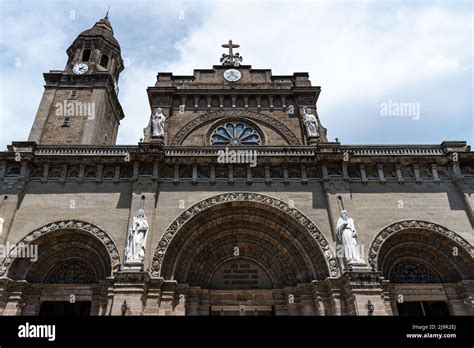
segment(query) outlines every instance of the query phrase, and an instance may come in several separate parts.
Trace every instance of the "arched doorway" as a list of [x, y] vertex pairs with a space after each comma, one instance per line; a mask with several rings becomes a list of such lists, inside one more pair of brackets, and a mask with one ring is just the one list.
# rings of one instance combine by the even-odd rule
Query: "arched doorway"
[[160, 242], [154, 258], [153, 271], [155, 275], [161, 275], [164, 279], [177, 281], [186, 300], [185, 309], [186, 314], [253, 315], [286, 314], [292, 311], [299, 314], [315, 314], [312, 283], [338, 274], [337, 266], [330, 247], [318, 229], [301, 212], [274, 198], [255, 194], [240, 193], [216, 196], [199, 203], [180, 216], [169, 228]]
[[105, 232], [96, 226], [81, 221], [62, 221], [45, 226], [31, 233], [19, 242], [2, 264], [2, 270], [7, 276], [9, 280], [7, 291], [9, 297], [4, 314], [33, 315], [95, 315], [104, 314], [108, 305], [108, 286], [112, 278], [112, 274], [119, 264], [117, 248]]
[[379, 269], [386, 280], [386, 291], [389, 295], [390, 308], [395, 315], [423, 315], [427, 316], [444, 315], [460, 315], [472, 313], [472, 305], [470, 299], [472, 295], [472, 287], [468, 285], [474, 278], [474, 261], [470, 252], [471, 248], [470, 244], [453, 231], [437, 224], [421, 221], [412, 220], [394, 223], [383, 230], [376, 236], [369, 252], [370, 262]]

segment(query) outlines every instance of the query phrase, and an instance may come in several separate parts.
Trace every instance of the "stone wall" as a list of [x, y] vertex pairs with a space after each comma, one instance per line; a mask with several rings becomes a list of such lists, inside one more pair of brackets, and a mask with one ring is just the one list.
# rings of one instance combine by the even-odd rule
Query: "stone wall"
[[[258, 183], [251, 184], [237, 183], [230, 185], [226, 183], [217, 183], [213, 185], [202, 183], [195, 185], [188, 183], [153, 183], [135, 188], [133, 183], [90, 182], [78, 183], [45, 183], [32, 181], [25, 186], [24, 193], [18, 201], [18, 196], [9, 194], [4, 202], [3, 215], [5, 222], [2, 238], [3, 242], [15, 243], [35, 229], [55, 221], [74, 219], [85, 221], [99, 226], [110, 235], [122, 252], [124, 247], [130, 218], [142, 205], [146, 204], [145, 213], [153, 227], [148, 241], [147, 260], [149, 260], [166, 228], [184, 211], [201, 200], [226, 192], [258, 192], [277, 198], [294, 206], [314, 222], [328, 241], [334, 241], [334, 223], [339, 217], [340, 204], [338, 198], [342, 196], [344, 207], [356, 221], [361, 244], [365, 245], [365, 253], [374, 238], [385, 226], [401, 220], [413, 219], [434, 222], [453, 230], [472, 244], [474, 240], [470, 223], [462, 204], [461, 197], [452, 184], [383, 184], [351, 185], [351, 193], [343, 192], [325, 192], [320, 182], [313, 182], [306, 185], [299, 183], [284, 184], [276, 183], [269, 185]], [[142, 203], [142, 194], [146, 194], [146, 203]]]

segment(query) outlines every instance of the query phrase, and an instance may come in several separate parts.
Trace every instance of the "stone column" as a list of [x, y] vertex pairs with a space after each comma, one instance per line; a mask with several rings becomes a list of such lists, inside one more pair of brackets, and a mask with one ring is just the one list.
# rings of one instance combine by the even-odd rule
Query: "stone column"
[[20, 290], [10, 292], [9, 296], [6, 300], [4, 309], [2, 315], [7, 316], [18, 316], [22, 314], [22, 310], [24, 305], [23, 292], [19, 289]]
[[390, 283], [388, 279], [383, 279], [382, 282], [383, 294], [382, 292], [383, 300], [384, 304], [387, 315], [392, 316], [394, 315], [394, 310], [393, 306], [397, 307], [396, 306], [396, 302], [398, 299], [393, 296], [391, 292], [389, 287]]
[[325, 311], [325, 314], [330, 315], [335, 315], [339, 316], [345, 313], [345, 308], [343, 300], [342, 291], [339, 279], [334, 278], [326, 280], [326, 286], [328, 289], [327, 296], [328, 310]]
[[297, 292], [295, 288], [284, 288], [285, 298], [286, 296], [287, 302], [287, 311], [286, 315], [293, 316], [297, 316], [301, 315], [300, 300], [299, 292], [298, 290]]
[[298, 284], [295, 290], [300, 300], [299, 306], [301, 315], [309, 316], [313, 316], [316, 314], [314, 298], [313, 293], [313, 286], [310, 284]]
[[24, 300], [22, 303], [22, 308], [21, 315], [30, 316], [35, 316], [39, 315], [41, 304], [41, 295], [42, 287], [38, 287], [32, 288], [31, 287], [27, 290], [22, 290], [26, 293], [24, 296]]
[[280, 289], [275, 289], [272, 291], [274, 312], [276, 316], [281, 315], [287, 315], [288, 296], [287, 295], [285, 291]]
[[175, 305], [173, 309], [173, 315], [183, 316], [186, 315], [186, 309], [188, 300], [188, 296], [187, 292], [188, 288], [188, 285], [184, 284], [185, 285], [179, 285], [175, 293]]
[[312, 286], [313, 299], [315, 315], [321, 316], [328, 315], [332, 312], [329, 306], [328, 293], [326, 287], [325, 281], [314, 280], [311, 284]]
[[147, 288], [145, 301], [145, 305], [143, 315], [158, 315], [159, 311], [159, 305], [161, 294], [161, 287], [163, 283], [163, 278], [151, 277]]
[[158, 311], [158, 315], [166, 315], [170, 316], [173, 315], [173, 311], [175, 302], [175, 297], [178, 283], [175, 281], [171, 281], [165, 280], [162, 285], [161, 290], [161, 294]]
[[[380, 272], [374, 272], [368, 269], [364, 270], [350, 271], [345, 272], [341, 279], [345, 298], [346, 301], [347, 315], [356, 315], [360, 316], [377, 315], [387, 315], [385, 304], [383, 300], [383, 292]], [[373, 311], [369, 310], [369, 301], [373, 307]]]
[[[111, 314], [114, 315], [121, 316], [120, 315], [142, 315], [144, 304], [142, 300], [146, 286], [149, 280], [149, 276], [147, 272], [143, 271], [127, 270], [114, 273], [116, 279], [113, 290], [114, 294], [114, 299]], [[126, 300], [127, 309], [126, 309], [125, 314], [121, 311], [124, 304]]]

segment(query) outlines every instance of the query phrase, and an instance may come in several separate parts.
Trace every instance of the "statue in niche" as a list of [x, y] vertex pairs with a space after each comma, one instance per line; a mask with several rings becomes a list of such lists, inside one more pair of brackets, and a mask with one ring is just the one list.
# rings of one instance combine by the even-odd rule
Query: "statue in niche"
[[161, 108], [158, 108], [156, 112], [152, 117], [151, 124], [152, 131], [151, 132], [152, 137], [163, 137], [164, 135], [164, 131], [166, 118], [163, 113]]
[[319, 137], [319, 135], [317, 129], [318, 129], [317, 122], [317, 117], [313, 114], [312, 113], [310, 108], [308, 108], [307, 110], [306, 108], [303, 118], [303, 122], [305, 126], [307, 133], [308, 138], [315, 137]]
[[347, 210], [342, 210], [340, 217], [337, 222], [336, 228], [338, 237], [342, 245], [344, 253], [344, 257], [348, 265], [366, 265], [365, 261], [361, 258], [360, 254], [359, 245], [357, 239], [357, 234], [354, 223], [354, 220], [348, 216]]
[[132, 225], [129, 232], [126, 250], [125, 251], [125, 262], [138, 262], [142, 263], [144, 261], [146, 244], [147, 233], [149, 228], [147, 220], [143, 209], [139, 209], [136, 215], [133, 219]]

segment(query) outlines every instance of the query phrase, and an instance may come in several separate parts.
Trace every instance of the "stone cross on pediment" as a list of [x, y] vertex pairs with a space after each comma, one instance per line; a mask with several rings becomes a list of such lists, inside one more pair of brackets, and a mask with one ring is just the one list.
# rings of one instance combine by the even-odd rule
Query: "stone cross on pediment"
[[222, 47], [225, 48], [229, 48], [229, 56], [233, 56], [233, 48], [238, 48], [241, 46], [237, 44], [233, 44], [232, 40], [229, 40], [228, 44], [223, 44]]
[[222, 47], [224, 48], [228, 48], [230, 53], [226, 54], [222, 54], [220, 61], [224, 66], [228, 65], [232, 65], [236, 67], [238, 67], [244, 58], [238, 53], [234, 54], [233, 49], [241, 47], [237, 44], [235, 44], [231, 41], [233, 40], [229, 40], [228, 44], [223, 44]]

